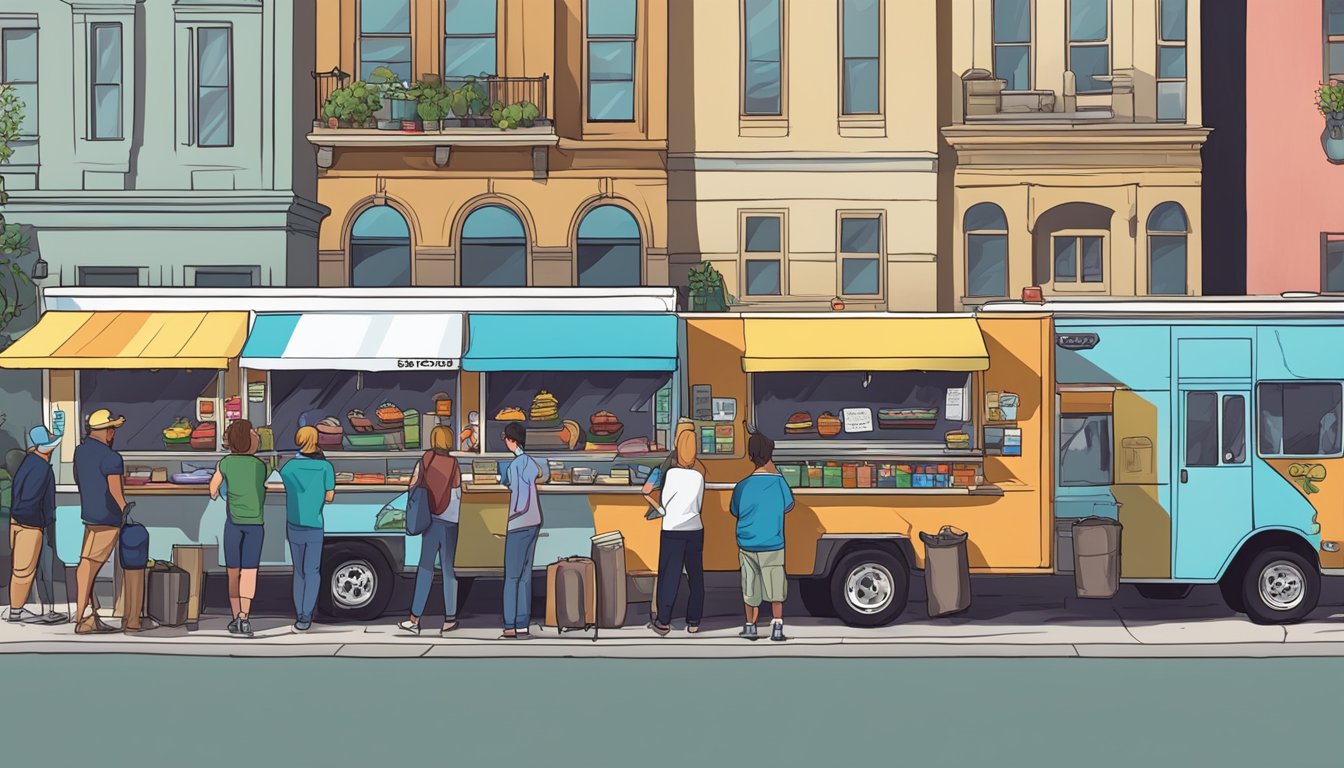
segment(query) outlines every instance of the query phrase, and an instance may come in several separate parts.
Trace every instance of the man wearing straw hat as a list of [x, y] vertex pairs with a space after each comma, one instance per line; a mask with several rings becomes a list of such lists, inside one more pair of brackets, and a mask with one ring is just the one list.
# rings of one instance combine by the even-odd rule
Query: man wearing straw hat
[[102, 622], [94, 609], [87, 618], [84, 610], [92, 605], [94, 583], [97, 575], [115, 550], [120, 529], [124, 521], [126, 502], [122, 485], [124, 466], [122, 458], [112, 447], [116, 430], [126, 422], [124, 417], [114, 417], [108, 409], [97, 409], [87, 419], [87, 438], [75, 449], [74, 460], [75, 479], [80, 493], [81, 511], [85, 532], [77, 574], [76, 635], [112, 633], [118, 630]]

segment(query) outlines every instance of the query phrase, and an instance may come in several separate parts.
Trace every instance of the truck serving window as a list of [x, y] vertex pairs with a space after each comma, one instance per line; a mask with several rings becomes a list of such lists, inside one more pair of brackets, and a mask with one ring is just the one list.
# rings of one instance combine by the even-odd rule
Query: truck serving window
[[1066, 487], [1091, 486], [1106, 486], [1112, 484], [1112, 470], [1111, 415], [1065, 415], [1061, 419], [1060, 468], [1060, 485]]
[[1341, 384], [1336, 382], [1326, 383], [1262, 383], [1257, 388], [1259, 436], [1259, 451], [1262, 456], [1320, 457], [1338, 455], [1341, 451]]

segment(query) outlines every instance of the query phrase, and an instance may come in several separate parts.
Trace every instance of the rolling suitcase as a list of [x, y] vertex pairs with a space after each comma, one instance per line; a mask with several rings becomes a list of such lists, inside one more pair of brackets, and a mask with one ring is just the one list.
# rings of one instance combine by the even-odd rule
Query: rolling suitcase
[[188, 620], [188, 608], [190, 600], [190, 577], [186, 571], [171, 564], [157, 565], [148, 572], [148, 588], [147, 611], [149, 616], [161, 625], [176, 627], [185, 625]]
[[627, 594], [625, 552], [622, 535], [617, 531], [592, 537], [592, 556], [595, 566], [597, 585], [597, 625], [601, 628], [620, 628], [625, 624], [628, 604]]
[[550, 565], [547, 570], [547, 584], [545, 625], [555, 627], [561, 633], [570, 630], [583, 630], [597, 627], [597, 581], [595, 565], [591, 558], [571, 557], [562, 559]]

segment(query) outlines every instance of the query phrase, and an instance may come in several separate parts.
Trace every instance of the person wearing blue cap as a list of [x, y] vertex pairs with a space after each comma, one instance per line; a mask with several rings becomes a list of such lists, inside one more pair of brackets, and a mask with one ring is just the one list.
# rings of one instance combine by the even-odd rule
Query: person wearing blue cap
[[[52, 454], [62, 439], [62, 434], [54, 434], [42, 424], [29, 430], [30, 447], [15, 475], [13, 482], [9, 540], [12, 552], [12, 571], [10, 585], [10, 606], [6, 619], [11, 622], [56, 624], [68, 621], [68, 615], [55, 611], [54, 580], [55, 494], [56, 482], [51, 463]], [[42, 611], [36, 614], [25, 607], [35, 580]]]

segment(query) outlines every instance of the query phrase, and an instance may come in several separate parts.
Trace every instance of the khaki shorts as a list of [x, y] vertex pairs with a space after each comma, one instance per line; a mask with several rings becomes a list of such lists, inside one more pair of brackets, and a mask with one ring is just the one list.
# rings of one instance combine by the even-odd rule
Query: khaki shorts
[[14, 579], [30, 583], [38, 568], [44, 532], [42, 528], [32, 527], [10, 521], [9, 528], [9, 542], [12, 554], [12, 571]]
[[786, 598], [787, 584], [785, 569], [785, 551], [781, 549], [772, 551], [760, 552], [739, 551], [744, 601], [747, 605], [754, 607], [759, 606], [763, 602], [784, 602]]
[[88, 559], [100, 563], [106, 563], [110, 558], [116, 546], [120, 528], [113, 526], [104, 526], [86, 525], [86, 529], [81, 552], [81, 559]]

